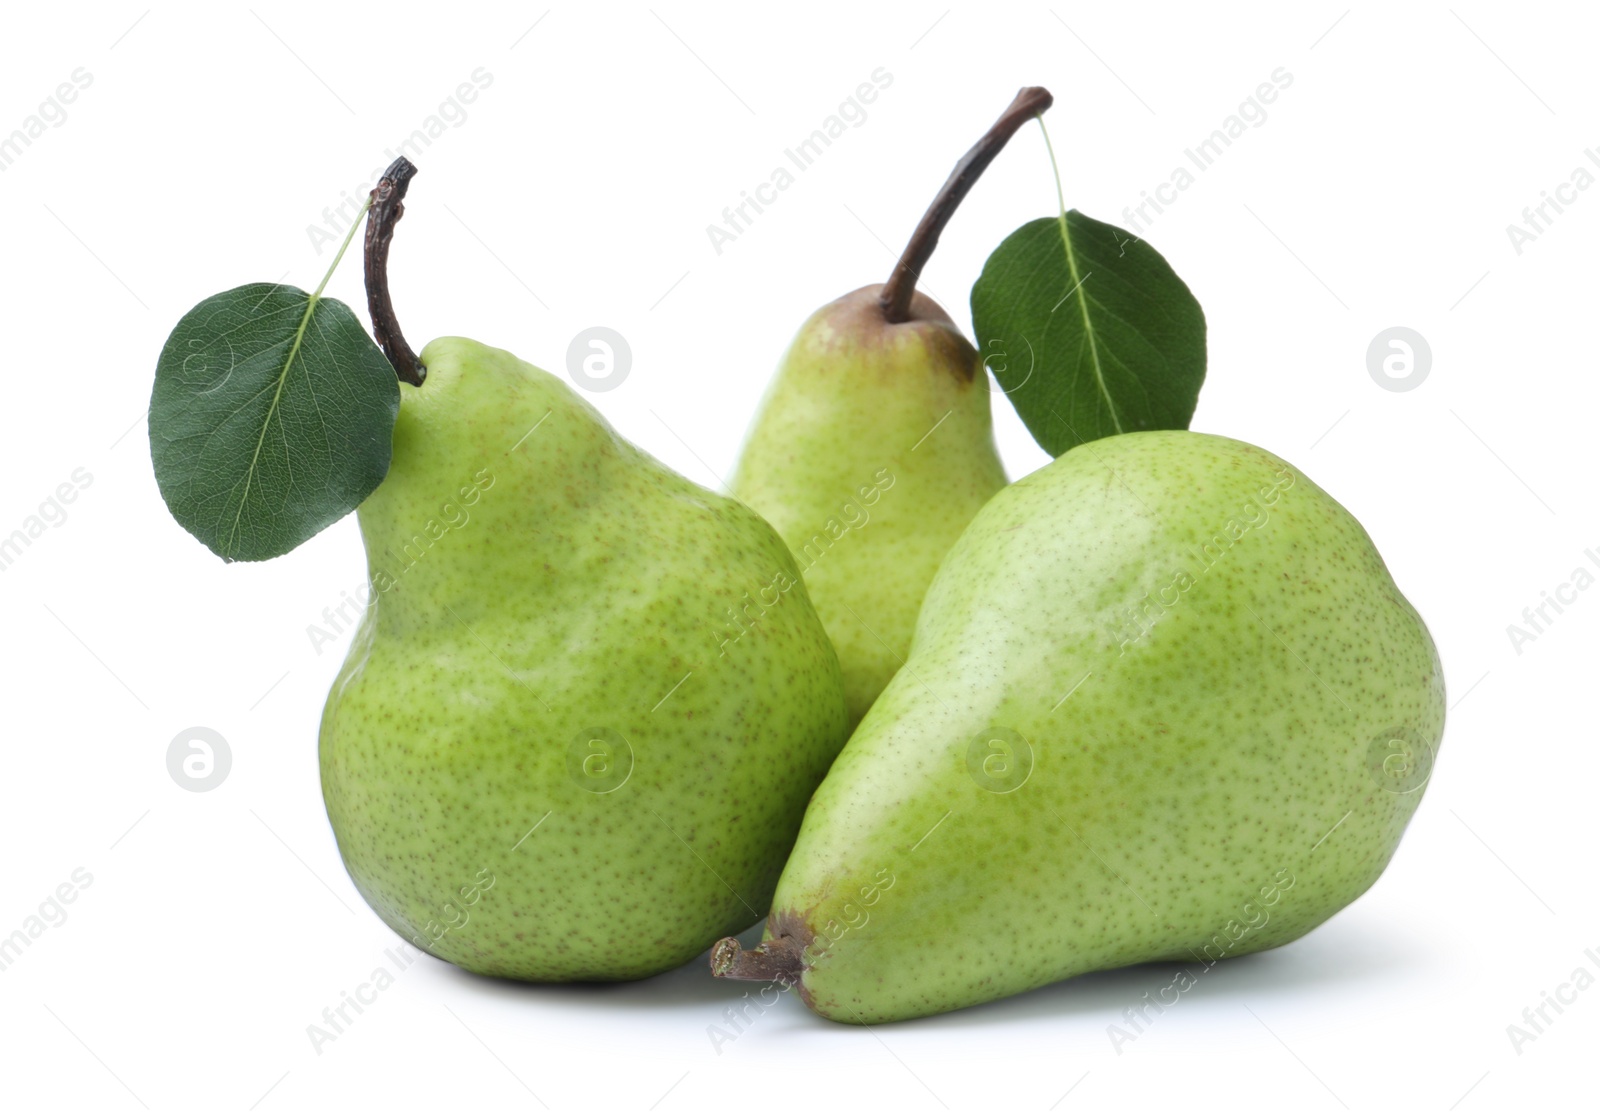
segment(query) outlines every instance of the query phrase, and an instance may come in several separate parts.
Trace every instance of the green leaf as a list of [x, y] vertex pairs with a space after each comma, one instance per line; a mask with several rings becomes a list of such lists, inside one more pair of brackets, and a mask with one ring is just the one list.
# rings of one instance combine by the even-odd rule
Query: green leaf
[[1017, 229], [992, 253], [970, 295], [974, 326], [988, 365], [1039, 445], [1055, 457], [1080, 443], [1124, 432], [1188, 427], [1205, 373], [1205, 320], [1197, 300], [1160, 254], [1130, 233], [1072, 210], [1057, 218], [1040, 218]]
[[257, 283], [213, 295], [185, 315], [168, 338], [157, 365], [149, 419], [152, 460], [163, 500], [181, 525], [225, 560], [263, 560], [286, 553], [357, 507], [387, 474], [399, 397], [395, 372], [346, 304], [289, 286]]

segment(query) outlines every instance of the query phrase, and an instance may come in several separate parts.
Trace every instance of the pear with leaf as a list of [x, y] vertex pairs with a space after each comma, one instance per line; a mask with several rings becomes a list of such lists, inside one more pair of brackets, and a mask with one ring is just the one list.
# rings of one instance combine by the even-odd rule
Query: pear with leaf
[[[693, 484], [624, 439], [563, 381], [503, 350], [462, 338], [438, 338], [414, 356], [394, 320], [385, 274], [389, 238], [413, 167], [400, 159], [376, 190], [366, 250], [375, 335], [401, 385], [394, 427], [356, 435], [323, 422], [298, 472], [278, 446], [298, 422], [334, 419], [361, 387], [350, 378], [320, 388], [304, 346], [329, 348], [310, 296], [305, 323], [282, 347], [282, 372], [261, 391], [226, 384], [231, 340], [202, 335], [216, 316], [200, 308], [175, 331], [158, 384], [161, 429], [187, 422], [202, 446], [200, 417], [225, 412], [206, 397], [239, 388], [248, 408], [264, 407], [266, 472], [249, 456], [232, 491], [213, 479], [192, 518], [207, 529], [255, 518], [244, 497], [280, 483], [323, 495], [322, 504], [267, 497], [308, 535], [330, 519], [325, 468], [380, 450], [387, 469], [358, 505], [371, 597], [322, 714], [319, 764], [328, 817], [350, 877], [375, 912], [407, 942], [476, 973], [538, 981], [618, 980], [648, 976], [688, 962], [722, 936], [748, 927], [765, 910], [808, 800], [848, 733], [839, 664], [788, 548], [768, 524], [741, 503]], [[222, 534], [266, 551], [281, 533]]]
[[[739, 502], [701, 489], [627, 442], [562, 381], [506, 352], [464, 339], [442, 338], [421, 351], [421, 385], [403, 385], [390, 474], [359, 509], [372, 577], [380, 586], [329, 698], [321, 730], [322, 779], [329, 815], [348, 869], [369, 903], [399, 934], [472, 971], [535, 980], [603, 980], [645, 976], [689, 961], [718, 937], [749, 925], [770, 896], [806, 802], [846, 736], [839, 668], [789, 551], [769, 525]], [[409, 563], [422, 527], [457, 508], [473, 517]], [[764, 604], [759, 619], [744, 617], [752, 600]]]

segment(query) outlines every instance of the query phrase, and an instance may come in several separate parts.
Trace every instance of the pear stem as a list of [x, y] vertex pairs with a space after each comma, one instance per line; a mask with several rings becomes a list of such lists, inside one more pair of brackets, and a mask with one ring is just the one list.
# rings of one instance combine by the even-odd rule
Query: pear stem
[[402, 155], [393, 162], [370, 193], [368, 220], [364, 243], [365, 283], [375, 339], [401, 381], [418, 386], [422, 385], [425, 374], [417, 356], [405, 341], [394, 312], [388, 285], [387, 260], [395, 224], [404, 214], [403, 200], [411, 178], [417, 173], [417, 168]]
[[880, 304], [889, 323], [907, 322], [917, 280], [937, 245], [940, 234], [969, 191], [1012, 136], [1029, 120], [1041, 115], [1053, 102], [1053, 96], [1044, 87], [1025, 87], [1019, 92], [1011, 105], [985, 134], [959, 161], [918, 225], [880, 295]]
[[786, 980], [793, 983], [803, 972], [803, 948], [796, 939], [782, 936], [765, 941], [754, 949], [746, 950], [735, 937], [727, 937], [717, 942], [711, 950], [711, 969], [715, 977], [733, 980], [756, 981]]

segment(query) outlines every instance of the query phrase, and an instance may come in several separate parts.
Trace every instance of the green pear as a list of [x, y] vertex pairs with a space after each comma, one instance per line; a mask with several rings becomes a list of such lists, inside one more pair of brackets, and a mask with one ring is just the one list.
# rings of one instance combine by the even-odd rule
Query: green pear
[[421, 385], [403, 384], [390, 473], [358, 510], [371, 576], [371, 600], [321, 719], [320, 760], [326, 807], [344, 861], [361, 894], [390, 927], [413, 944], [474, 972], [533, 981], [614, 980], [647, 976], [688, 962], [719, 937], [747, 927], [764, 912], [809, 797], [848, 734], [839, 665], [787, 548], [770, 526], [738, 502], [695, 486], [627, 442], [560, 380], [504, 352], [461, 338], [440, 338], [423, 350]]
[[851, 724], [859, 720], [906, 659], [922, 598], [947, 551], [988, 499], [1007, 483], [993, 440], [988, 381], [983, 360], [941, 307], [918, 292], [907, 321], [890, 322], [880, 302], [881, 285], [871, 285], [832, 302], [811, 316], [790, 346], [760, 408], [731, 482], [731, 490], [774, 525], [792, 550], [842, 665]]
[[995, 496], [952, 549], [926, 597], [908, 662], [858, 728], [813, 799], [779, 886], [762, 946], [746, 951], [730, 939], [713, 949], [713, 971], [734, 979], [788, 978], [817, 1013], [842, 1022], [875, 1023], [924, 1016], [1008, 996], [1082, 973], [1145, 962], [1175, 962], [1174, 991], [1188, 990], [1218, 959], [1277, 947], [1304, 935], [1362, 894], [1386, 867], [1422, 795], [1446, 712], [1440, 661], [1423, 621], [1402, 596], [1361, 524], [1284, 460], [1243, 442], [1180, 430], [1125, 434], [1081, 445]]
[[994, 444], [985, 362], [941, 306], [914, 289], [946, 225], [968, 191], [1018, 128], [1050, 107], [1051, 95], [1041, 87], [1027, 87], [957, 165], [917, 227], [887, 283], [858, 289], [823, 307], [805, 322], [783, 359], [753, 422], [729, 488], [773, 524], [793, 551], [842, 665], [851, 726], [860, 720], [906, 659], [923, 597], [946, 553], [984, 504], [1008, 481]]

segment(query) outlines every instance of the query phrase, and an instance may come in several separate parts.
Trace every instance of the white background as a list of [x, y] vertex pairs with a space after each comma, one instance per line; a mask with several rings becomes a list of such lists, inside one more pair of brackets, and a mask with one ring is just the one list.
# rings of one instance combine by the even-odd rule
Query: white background
[[[80, 866], [94, 883], [0, 975], [0, 1110], [96, 1115], [303, 1116], [574, 1112], [1057, 1113], [1505, 1114], [1591, 1096], [1600, 990], [1587, 990], [1518, 1055], [1506, 1029], [1600, 950], [1595, 880], [1595, 589], [1518, 652], [1506, 628], [1600, 549], [1593, 509], [1597, 189], [1586, 192], [1518, 255], [1506, 230], [1600, 145], [1592, 92], [1594, 24], [1573, 7], [1268, 5], [1206, 13], [1154, 5], [983, 6], [820, 4], [635, 7], [268, 4], [264, 7], [12, 6], [1, 39], [0, 134], [18, 126], [78, 66], [93, 83], [0, 177], [5, 389], [0, 452], [0, 536], [18, 527], [79, 466], [94, 482], [0, 579], [6, 730], [0, 800], [0, 936], [19, 926]], [[786, 998], [717, 1053], [707, 1035], [742, 989], [712, 981], [702, 962], [644, 984], [582, 989], [488, 983], [429, 958], [407, 971], [320, 1057], [306, 1033], [399, 942], [365, 907], [342, 869], [318, 794], [315, 727], [345, 642], [314, 652], [306, 628], [364, 578], [354, 517], [272, 564], [225, 566], [172, 522], [156, 493], [143, 419], [160, 344], [179, 316], [206, 294], [252, 280], [315, 286], [328, 261], [305, 232], [480, 66], [494, 81], [422, 155], [390, 269], [399, 314], [412, 343], [463, 333], [560, 372], [578, 330], [606, 324], [631, 341], [635, 367], [622, 387], [593, 399], [623, 433], [701, 484], [720, 485], [768, 376], [800, 321], [826, 300], [887, 275], [896, 253], [955, 160], [1025, 83], [1048, 85], [1068, 204], [1114, 222], [1280, 66], [1294, 84], [1146, 233], [1203, 302], [1209, 326], [1209, 376], [1192, 426], [1260, 443], [1301, 468], [1361, 518], [1440, 645], [1453, 707], [1433, 783], [1388, 873], [1366, 896], [1296, 945], [1223, 965], [1119, 1054], [1106, 1029], [1170, 970], [1134, 969], [1079, 979], [983, 1008], [870, 1031], [833, 1026]], [[1042, 138], [1029, 125], [994, 165], [949, 228], [923, 286], [968, 324], [967, 294], [989, 249], [1056, 203]], [[742, 237], [715, 254], [705, 229], [880, 66], [894, 84]], [[1432, 374], [1413, 392], [1386, 392], [1367, 373], [1368, 343], [1395, 324], [1421, 331], [1433, 348]], [[234, 766], [214, 792], [187, 793], [167, 775], [168, 743], [197, 724], [226, 737]], [[1014, 478], [1046, 461], [999, 395], [996, 428]], [[362, 308], [359, 262], [349, 258], [329, 291]]]

